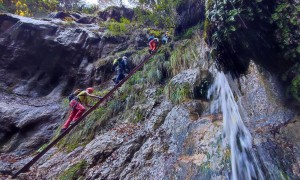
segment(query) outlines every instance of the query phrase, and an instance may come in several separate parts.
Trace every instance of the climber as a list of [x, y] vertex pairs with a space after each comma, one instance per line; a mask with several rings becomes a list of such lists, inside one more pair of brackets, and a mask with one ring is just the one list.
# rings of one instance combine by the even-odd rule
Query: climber
[[166, 31], [163, 36], [162, 39], [162, 44], [167, 44], [169, 39], [170, 39], [170, 36], [169, 31]]
[[154, 37], [152, 34], [151, 34], [148, 39], [148, 43], [155, 38]]
[[116, 85], [117, 84], [125, 77], [124, 73], [128, 73], [129, 72], [129, 68], [127, 62], [127, 57], [125, 56], [124, 55], [121, 59], [121, 57], [117, 59], [115, 59], [113, 63], [113, 67], [117, 73], [116, 79], [115, 77], [113, 80]]
[[152, 39], [149, 43], [149, 53], [151, 54], [155, 51], [157, 50], [158, 46], [159, 39], [157, 38]]
[[64, 124], [61, 130], [61, 133], [65, 131], [69, 126], [70, 124], [75, 122], [78, 118], [80, 118], [82, 114], [86, 111], [86, 107], [85, 109], [84, 105], [87, 107], [92, 107], [88, 102], [88, 96], [94, 98], [101, 99], [103, 98], [92, 94], [94, 90], [94, 88], [90, 87], [85, 90], [83, 90], [80, 92], [70, 100], [69, 106], [73, 109], [72, 110], [67, 120]]

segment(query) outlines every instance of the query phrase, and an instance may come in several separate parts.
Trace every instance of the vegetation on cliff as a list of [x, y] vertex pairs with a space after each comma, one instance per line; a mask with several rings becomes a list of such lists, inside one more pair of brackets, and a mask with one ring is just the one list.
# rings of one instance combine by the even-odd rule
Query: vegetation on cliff
[[[59, 142], [59, 147], [69, 152], [80, 146], [84, 146], [97, 136], [96, 135], [105, 131], [103, 128], [108, 122], [115, 121], [115, 118], [120, 119], [134, 123], [140, 123], [145, 119], [149, 111], [149, 99], [146, 94], [149, 89], [153, 89], [154, 93], [153, 97], [153, 103], [160, 103], [162, 100], [165, 94], [169, 100], [175, 104], [179, 104], [195, 98], [199, 98], [201, 93], [207, 89], [200, 86], [200, 78], [194, 85], [187, 82], [177, 83], [179, 82], [171, 82], [170, 80], [184, 70], [196, 67], [197, 58], [199, 55], [196, 46], [199, 36], [198, 38], [181, 40], [179, 44], [174, 47], [170, 44], [161, 47], [157, 53], [153, 56], [152, 60], [145, 65], [142, 70], [133, 75], [108, 102], [98, 108], [88, 117], [86, 121], [75, 128], [74, 133], [69, 134], [66, 138]], [[143, 49], [144, 50], [138, 51], [131, 56], [133, 62], [138, 62], [149, 53], [147, 50]], [[106, 94], [109, 90], [105, 90], [97, 92], [95, 94], [102, 96]]]
[[[250, 1], [216, 1], [208, 0], [206, 4], [206, 21], [182, 27], [176, 37], [172, 37], [172, 42], [166, 45], [161, 46], [159, 50], [147, 64], [127, 81], [112, 98], [99, 107], [82, 123], [77, 126], [74, 130], [58, 143], [58, 148], [64, 152], [69, 153], [81, 146], [85, 146], [98, 136], [111, 129], [117, 123], [141, 124], [150, 116], [153, 109], [165, 100], [178, 110], [189, 102], [198, 103], [197, 107], [191, 119], [197, 121], [201, 115], [202, 109], [197, 101], [206, 100], [206, 92], [210, 82], [209, 74], [201, 70], [208, 62], [204, 54], [201, 55], [206, 63], [200, 64], [200, 43], [203, 36], [212, 48], [211, 56], [217, 61], [220, 69], [231, 72], [237, 76], [246, 73], [251, 59], [274, 72], [278, 72], [288, 87], [287, 92], [294, 98], [300, 100], [299, 39], [298, 15], [300, 11], [298, 6], [293, 6], [289, 3], [282, 1], [271, 2], [262, 0], [254, 2]], [[174, 1], [170, 0], [154, 2], [139, 0], [139, 6], [135, 8], [135, 16], [132, 20], [122, 16], [119, 20], [112, 18], [108, 20], [97, 22], [99, 26], [107, 29], [101, 38], [108, 40], [104, 42], [115, 41], [108, 47], [109, 52], [91, 63], [96, 69], [111, 68], [111, 59], [125, 55], [129, 55], [133, 66], [135, 66], [148, 55], [147, 47], [141, 45], [137, 48], [130, 46], [137, 32], [143, 32], [142, 37], [146, 40], [146, 35], [153, 34], [158, 38], [167, 30], [174, 32], [178, 25], [178, 15], [176, 11], [182, 4], [181, 0]], [[60, 179], [75, 179], [85, 175], [89, 165], [84, 159], [65, 169], [59, 176]], [[22, 7], [15, 4], [14, 10], [17, 14], [31, 16], [38, 12], [29, 9], [35, 5], [28, 3], [21, 3]], [[109, 82], [101, 83], [96, 94], [102, 96], [108, 93], [110, 87]], [[200, 165], [200, 171], [207, 172], [209, 178], [212, 173], [212, 166], [209, 161]], [[154, 123], [154, 131], [160, 126], [167, 115], [164, 111], [160, 121]], [[230, 164], [230, 153], [226, 152], [223, 160]], [[110, 72], [104, 75], [107, 81], [112, 75], [112, 70], [106, 70]], [[147, 154], [151, 159], [155, 150], [153, 150]], [[47, 9], [51, 4], [45, 4], [43, 8]], [[65, 21], [74, 23], [72, 19], [64, 19]], [[202, 119], [200, 124], [205, 124], [206, 119]], [[192, 148], [186, 151], [191, 155]], [[197, 140], [202, 141], [204, 134]], [[188, 111], [193, 111], [189, 104]], [[197, 165], [202, 163], [195, 159]], [[292, 18], [286, 18], [286, 13]], [[207, 154], [206, 159], [212, 159]], [[2, 10], [7, 6], [0, 6]], [[173, 117], [177, 122], [181, 121]], [[196, 134], [198, 130], [190, 134]], [[134, 148], [140, 149], [140, 145]], [[56, 132], [59, 133], [60, 126]], [[42, 1], [47, 3], [51, 1]]]
[[299, 67], [300, 48], [299, 43], [300, 30], [299, 26], [300, 4], [295, 1], [288, 2], [284, 1], [277, 1], [275, 2], [267, 0], [255, 1], [216, 1], [208, 0], [206, 4], [206, 16], [204, 36], [213, 49], [212, 54], [224, 71], [230, 71], [237, 75], [246, 73], [250, 60], [252, 60], [270, 70], [279, 74], [284, 82], [288, 85], [287, 92], [291, 96], [299, 100], [299, 90], [297, 80], [300, 72]]

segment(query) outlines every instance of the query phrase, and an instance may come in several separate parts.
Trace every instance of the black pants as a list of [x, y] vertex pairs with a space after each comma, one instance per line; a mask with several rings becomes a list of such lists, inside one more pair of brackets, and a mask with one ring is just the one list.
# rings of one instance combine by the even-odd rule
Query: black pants
[[115, 79], [115, 84], [117, 84], [126, 76], [122, 73], [118, 73], [117, 76], [116, 81]]

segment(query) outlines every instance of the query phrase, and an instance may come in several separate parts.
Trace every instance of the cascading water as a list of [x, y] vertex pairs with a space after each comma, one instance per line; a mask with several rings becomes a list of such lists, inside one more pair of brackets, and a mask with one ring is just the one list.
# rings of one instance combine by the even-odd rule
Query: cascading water
[[223, 72], [217, 72], [214, 84], [211, 87], [208, 92], [208, 97], [213, 97], [211, 108], [211, 114], [217, 113], [221, 111], [223, 114], [223, 134], [225, 137], [223, 140], [224, 145], [228, 144], [230, 145], [231, 153], [232, 179], [236, 180], [245, 179], [264, 179], [259, 167], [258, 167], [256, 159], [252, 149], [252, 137], [250, 133], [244, 124], [232, 91], [225, 75]]

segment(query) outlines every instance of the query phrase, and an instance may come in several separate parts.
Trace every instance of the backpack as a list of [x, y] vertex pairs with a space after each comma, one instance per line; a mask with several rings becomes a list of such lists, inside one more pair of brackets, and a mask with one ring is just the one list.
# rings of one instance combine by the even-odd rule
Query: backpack
[[155, 36], [150, 36], [148, 39], [148, 43], [155, 38], [153, 37]]
[[117, 69], [120, 68], [124, 68], [125, 64], [126, 65], [123, 59], [121, 58], [117, 58], [119, 59], [115, 59], [113, 63], [113, 68]]
[[77, 89], [72, 93], [68, 96], [69, 103], [70, 102], [72, 101], [70, 100], [76, 99], [78, 94], [83, 91], [85, 90], [81, 89]]

